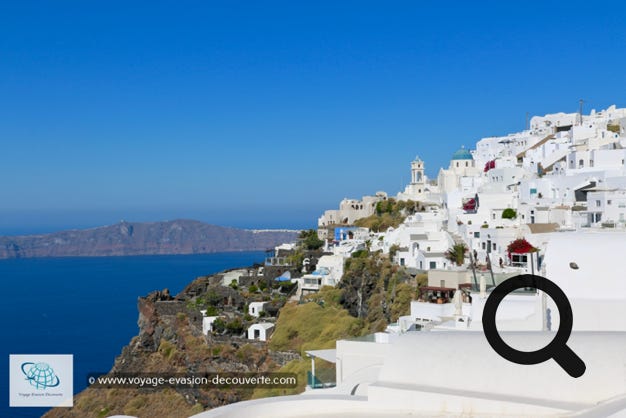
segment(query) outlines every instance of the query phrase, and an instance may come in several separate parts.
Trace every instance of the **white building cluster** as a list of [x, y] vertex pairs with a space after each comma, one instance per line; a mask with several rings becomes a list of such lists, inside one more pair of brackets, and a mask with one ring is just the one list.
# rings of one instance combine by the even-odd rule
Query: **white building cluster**
[[[383, 231], [342, 230], [329, 239], [328, 249], [341, 258], [368, 247], [371, 251], [395, 252], [394, 261], [409, 270], [428, 272], [428, 284], [419, 289], [419, 298], [411, 303], [410, 313], [389, 326], [386, 332], [337, 342], [335, 350], [307, 350], [315, 380], [315, 358], [335, 363], [335, 387], [316, 389], [314, 384], [302, 395], [247, 401], [200, 414], [197, 418], [223, 418], [251, 415], [262, 417], [466, 416], [471, 417], [611, 417], [626, 416], [626, 307], [626, 284], [618, 261], [626, 248], [626, 110], [613, 107], [589, 115], [560, 113], [531, 118], [528, 130], [504, 136], [480, 139], [475, 150], [460, 149], [454, 153], [448, 168], [440, 170], [436, 182], [428, 181], [423, 174], [424, 164], [419, 158], [411, 163], [412, 181], [396, 199], [426, 202], [426, 210], [407, 217], [400, 226]], [[586, 364], [585, 374], [573, 379], [552, 359], [536, 365], [520, 365], [504, 359], [490, 347], [482, 331], [482, 311], [493, 287], [510, 276], [531, 272], [547, 277], [559, 286], [568, 297], [574, 317], [572, 332], [567, 344]], [[559, 308], [548, 295], [532, 287], [508, 295], [498, 307], [497, 326], [507, 344], [521, 351], [535, 351], [549, 344], [561, 324]], [[463, 244], [468, 248], [464, 262], [456, 266], [445, 254], [448, 249]], [[334, 225], [325, 214], [323, 228]]]
[[[355, 220], [374, 214], [377, 202], [388, 198], [384, 192], [358, 200], [343, 199], [338, 210], [326, 211], [318, 222], [323, 237], [331, 243], [329, 250], [337, 252], [333, 246], [342, 248], [342, 254], [363, 248], [367, 241], [371, 250], [394, 251], [396, 263], [415, 270], [452, 269], [459, 268], [445, 258], [445, 252], [455, 244], [465, 243], [469, 250], [465, 269], [470, 263], [501, 272], [536, 269], [541, 266], [527, 266], [530, 261], [541, 263], [545, 254], [546, 233], [557, 231], [586, 231], [598, 229], [624, 230], [626, 223], [626, 110], [612, 107], [585, 115], [577, 113], [559, 113], [532, 117], [527, 130], [502, 136], [479, 139], [473, 151], [462, 147], [452, 154], [449, 167], [440, 169], [435, 182], [426, 178], [424, 161], [417, 157], [411, 163], [411, 181], [395, 199], [419, 201], [427, 210], [409, 217], [398, 228], [347, 237], [332, 237], [329, 228], [352, 224]], [[506, 249], [512, 241], [524, 238], [540, 251], [533, 257], [510, 254]]]

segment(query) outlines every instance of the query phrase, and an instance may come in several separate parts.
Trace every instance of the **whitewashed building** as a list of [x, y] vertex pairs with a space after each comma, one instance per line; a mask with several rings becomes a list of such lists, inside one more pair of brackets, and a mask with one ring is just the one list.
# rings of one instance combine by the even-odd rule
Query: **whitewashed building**
[[250, 315], [257, 318], [260, 316], [261, 312], [264, 312], [264, 308], [267, 303], [268, 302], [251, 302], [248, 306], [248, 311], [249, 315]]
[[273, 332], [274, 328], [274, 323], [263, 322], [261, 323], [257, 323], [252, 325], [248, 328], [247, 335], [248, 339], [251, 340], [267, 341], [270, 337]]

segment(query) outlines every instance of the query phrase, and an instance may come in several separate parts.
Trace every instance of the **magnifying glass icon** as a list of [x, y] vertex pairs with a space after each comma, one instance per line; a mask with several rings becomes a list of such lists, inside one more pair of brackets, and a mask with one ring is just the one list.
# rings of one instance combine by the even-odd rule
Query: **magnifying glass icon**
[[[525, 274], [509, 278], [492, 290], [486, 302], [483, 310], [482, 321], [484, 333], [490, 345], [500, 356], [514, 363], [528, 365], [541, 363], [553, 358], [570, 376], [577, 378], [583, 375], [586, 369], [585, 363], [566, 345], [571, 333], [573, 322], [573, 316], [570, 303], [563, 291], [553, 282], [546, 278], [537, 275]], [[520, 351], [511, 347], [500, 337], [496, 325], [496, 313], [499, 305], [507, 294], [520, 288], [533, 288], [541, 290], [551, 297], [558, 308], [560, 315], [560, 325], [555, 337], [547, 346], [535, 351]]]

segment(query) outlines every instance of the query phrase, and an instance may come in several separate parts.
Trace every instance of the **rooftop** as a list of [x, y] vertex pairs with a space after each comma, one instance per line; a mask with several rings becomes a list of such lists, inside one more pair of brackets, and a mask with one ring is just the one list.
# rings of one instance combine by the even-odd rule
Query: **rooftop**
[[463, 147], [462, 147], [454, 153], [452, 157], [452, 160], [472, 160], [473, 158], [471, 154], [468, 150]]

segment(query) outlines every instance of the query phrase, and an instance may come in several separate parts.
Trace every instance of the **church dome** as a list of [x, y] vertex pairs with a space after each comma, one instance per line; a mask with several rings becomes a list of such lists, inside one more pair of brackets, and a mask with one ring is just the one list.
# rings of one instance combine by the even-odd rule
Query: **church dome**
[[452, 160], [473, 160], [473, 158], [470, 152], [463, 147], [462, 147], [454, 153], [452, 157]]

